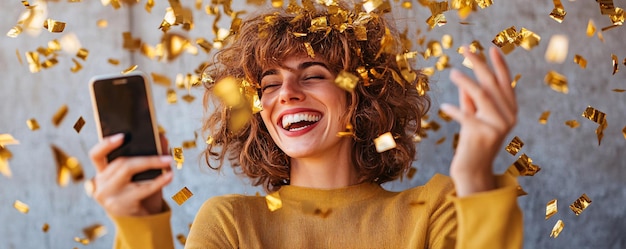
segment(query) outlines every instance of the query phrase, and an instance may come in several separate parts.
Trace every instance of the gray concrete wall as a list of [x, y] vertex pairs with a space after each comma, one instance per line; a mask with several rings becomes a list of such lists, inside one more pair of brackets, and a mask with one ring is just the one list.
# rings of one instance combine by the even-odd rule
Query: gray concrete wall
[[[548, 17], [553, 6], [550, 1], [497, 1], [494, 5], [471, 15], [467, 25], [460, 25], [454, 11], [447, 12], [448, 24], [425, 34], [430, 39], [438, 39], [444, 34], [452, 34], [455, 47], [477, 40], [487, 47], [498, 32], [513, 25], [530, 29], [542, 37], [539, 46], [528, 52], [519, 48], [507, 56], [512, 72], [523, 75], [516, 90], [520, 104], [519, 123], [509, 137], [518, 136], [526, 143], [521, 152], [528, 154], [543, 169], [534, 176], [519, 178], [528, 195], [519, 198], [524, 213], [525, 229], [525, 248], [626, 248], [626, 216], [626, 165], [622, 153], [626, 143], [621, 131], [626, 125], [626, 94], [610, 91], [615, 88], [626, 88], [626, 66], [620, 63], [621, 71], [612, 76], [611, 54], [616, 54], [621, 62], [626, 56], [624, 45], [626, 31], [621, 27], [604, 32], [605, 42], [584, 35], [588, 20], [593, 19], [599, 28], [609, 25], [608, 17], [602, 15], [595, 1], [564, 1], [567, 16], [561, 25]], [[133, 35], [152, 45], [159, 42], [162, 33], [158, 28], [168, 1], [157, 1], [150, 15], [143, 9], [144, 1], [132, 8], [126, 6], [119, 10], [102, 6], [98, 0], [79, 3], [61, 1], [48, 3], [48, 17], [68, 23], [64, 33], [54, 34], [43, 31], [39, 36], [33, 37], [23, 34], [16, 38], [0, 35], [0, 133], [10, 133], [21, 143], [7, 147], [14, 154], [10, 162], [13, 178], [0, 177], [0, 248], [110, 248], [114, 231], [103, 210], [84, 194], [82, 181], [62, 188], [55, 183], [56, 167], [50, 145], [56, 145], [82, 162], [86, 177], [94, 176], [94, 170], [87, 157], [87, 152], [97, 139], [88, 91], [88, 81], [93, 75], [118, 72], [133, 64], [146, 73], [155, 72], [166, 75], [173, 80], [177, 73], [189, 73], [209, 57], [201, 51], [197, 57], [186, 53], [170, 64], [152, 61], [139, 54], [122, 50], [122, 31], [132, 31]], [[173, 234], [186, 234], [196, 212], [204, 200], [212, 196], [233, 193], [254, 194], [259, 188], [250, 187], [246, 180], [233, 175], [230, 168], [218, 173], [206, 169], [198, 155], [203, 145], [203, 138], [197, 138], [199, 148], [186, 150], [184, 168], [177, 171], [174, 180], [163, 192], [173, 211]], [[169, 105], [165, 100], [166, 88], [157, 85], [153, 87], [159, 123], [166, 129], [171, 146], [180, 146], [183, 141], [193, 139], [195, 131], [199, 131], [203, 114], [200, 88], [190, 91], [197, 99], [190, 104], [179, 99], [187, 91], [178, 89], [179, 102]], [[452, 153], [452, 136], [458, 129], [458, 125], [435, 118], [443, 127], [419, 145], [418, 173], [413, 179], [386, 184], [389, 189], [400, 190], [425, 183], [436, 172], [447, 173]], [[15, 53], [16, 48], [22, 55], [70, 32], [75, 33], [90, 53], [80, 72], [70, 73], [72, 55], [60, 53], [58, 66], [32, 74], [27, 65], [18, 63]], [[446, 70], [432, 77], [433, 112], [444, 102], [456, 103], [457, 92], [449, 81]], [[569, 53], [564, 64], [548, 64], [543, 58], [550, 37], [555, 34], [566, 34], [570, 39]], [[396, 19], [414, 34], [418, 28], [424, 31], [428, 10], [415, 4], [412, 10], [396, 8]], [[598, 145], [594, 130], [598, 125], [580, 116], [588, 105], [605, 112], [609, 123], [602, 145]], [[1, 1], [0, 32], [6, 32], [14, 25], [24, 8], [19, 1]], [[187, 36], [194, 40], [200, 36], [212, 40], [211, 27], [213, 19], [200, 10], [194, 10], [195, 27]], [[83, 237], [82, 228], [99, 222], [108, 228], [108, 234], [85, 247], [74, 241], [74, 237]], [[547, 70], [555, 70], [569, 78], [569, 95], [555, 92], [542, 82]], [[585, 192], [594, 202], [579, 216], [574, 215], [567, 206]], [[185, 185], [193, 192], [194, 196], [182, 206], [178, 206], [169, 198]], [[57, 127], [51, 124], [51, 117], [62, 104], [69, 105], [69, 111], [64, 121]], [[516, 158], [503, 151], [496, 160], [496, 171], [503, 172]], [[548, 220], [544, 219], [546, 202], [557, 198], [560, 212]], [[560, 218], [566, 225], [560, 236], [555, 239], [549, 237], [552, 227]], [[28, 214], [19, 213], [12, 206], [17, 199], [31, 206]], [[574, 54], [580, 54], [588, 60], [587, 69], [582, 69], [572, 62]], [[88, 122], [79, 135], [71, 128], [80, 115]], [[31, 132], [25, 124], [28, 118], [37, 118], [42, 128]], [[451, 56], [451, 65], [461, 67], [461, 57], [451, 49], [444, 51]], [[552, 111], [548, 123], [543, 125], [536, 122], [543, 111]], [[581, 126], [572, 130], [563, 124], [567, 120], [578, 120]], [[96, 25], [97, 19], [107, 19], [110, 25], [100, 30]], [[419, 60], [419, 66], [433, 66], [434, 60]], [[105, 61], [109, 58], [120, 59], [120, 66], [114, 66]], [[255, 10], [241, 3], [234, 3], [233, 8]], [[46, 234], [40, 229], [45, 222], [51, 226]], [[195, 1], [182, 1], [185, 6], [192, 8]], [[434, 144], [441, 137], [447, 138], [443, 144]], [[619, 7], [626, 7], [622, 1], [616, 1]]]

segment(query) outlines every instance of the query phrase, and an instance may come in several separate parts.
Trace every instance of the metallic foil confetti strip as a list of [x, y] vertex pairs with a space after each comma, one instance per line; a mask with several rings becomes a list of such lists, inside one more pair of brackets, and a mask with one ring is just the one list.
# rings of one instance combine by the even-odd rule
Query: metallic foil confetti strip
[[572, 211], [578, 216], [579, 215], [590, 205], [592, 201], [591, 200], [587, 195], [583, 193], [582, 195], [569, 206]]
[[52, 118], [52, 124], [58, 127], [65, 117], [68, 111], [68, 109], [67, 105], [64, 104], [56, 111]]
[[514, 176], [532, 176], [534, 175], [542, 169], [539, 166], [532, 163], [532, 159], [527, 156], [526, 154], [523, 154], [508, 168], [507, 173]]
[[193, 196], [193, 194], [187, 187], [183, 187], [183, 188], [176, 193], [176, 194], [171, 197], [179, 206], [183, 204], [185, 202], [191, 197]]
[[566, 94], [568, 93], [568, 82], [566, 77], [554, 71], [550, 70], [546, 75], [544, 79], [544, 82], [549, 85], [551, 89], [558, 92]]
[[546, 211], [545, 220], [547, 220], [558, 212], [557, 199], [552, 199], [554, 200], [549, 201], [546, 206]]
[[547, 62], [553, 63], [557, 63], [559, 64], [564, 62], [567, 56], [568, 52], [568, 48], [569, 40], [567, 36], [563, 35], [553, 35], [550, 40], [545, 54], [545, 58]]
[[181, 170], [184, 162], [183, 148], [181, 147], [175, 147], [172, 149], [172, 153], [173, 157], [177, 164], [177, 169]]
[[395, 148], [396, 146], [395, 140], [391, 132], [387, 132], [374, 139], [374, 143], [376, 148], [376, 151], [379, 153]]
[[564, 228], [564, 224], [562, 220], [558, 220], [554, 226], [551, 232], [550, 237], [557, 238], [563, 229]]
[[73, 127], [76, 132], [79, 133], [80, 133], [81, 129], [84, 127], [85, 123], [85, 121], [81, 115], [78, 120], [75, 123]]
[[562, 23], [567, 13], [564, 9], [564, 8], [560, 0], [553, 0], [554, 6], [554, 8], [550, 14], [550, 16], [551, 18], [559, 23]]
[[509, 153], [514, 156], [519, 152], [524, 145], [523, 141], [518, 137], [516, 135], [512, 140], [505, 148], [505, 150]]
[[587, 60], [585, 58], [578, 54], [575, 54], [574, 58], [574, 62], [579, 65], [582, 69], [585, 69], [587, 64]]
[[40, 125], [38, 123], [36, 119], [32, 118], [26, 121], [27, 125], [31, 131], [35, 131], [39, 129], [40, 129]]
[[20, 212], [24, 214], [27, 214], [29, 211], [29, 206], [25, 203], [22, 202], [18, 200], [16, 200], [13, 205], [14, 208]]
[[271, 212], [273, 212], [281, 208], [282, 208], [282, 201], [278, 192], [274, 192], [270, 194], [265, 196], [266, 203], [268, 208]]

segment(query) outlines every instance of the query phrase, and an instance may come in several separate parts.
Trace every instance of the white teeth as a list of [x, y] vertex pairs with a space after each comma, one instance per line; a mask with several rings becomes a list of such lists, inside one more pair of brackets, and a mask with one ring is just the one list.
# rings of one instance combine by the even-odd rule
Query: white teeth
[[[284, 129], [288, 129], [288, 128], [291, 124], [300, 122], [304, 121], [315, 122], [319, 121], [321, 119], [321, 115], [302, 113], [298, 113], [294, 114], [287, 114], [283, 116], [282, 121], [282, 125]], [[304, 128], [305, 127], [301, 127], [301, 128], [292, 129], [292, 131], [300, 130]]]

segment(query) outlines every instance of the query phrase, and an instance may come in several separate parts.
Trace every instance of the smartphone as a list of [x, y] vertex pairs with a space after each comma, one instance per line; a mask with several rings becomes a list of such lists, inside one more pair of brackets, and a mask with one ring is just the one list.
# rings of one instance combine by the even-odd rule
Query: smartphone
[[[142, 72], [134, 72], [126, 75], [105, 75], [93, 77], [90, 81], [90, 91], [96, 126], [100, 141], [105, 137], [120, 133], [124, 133], [124, 141], [122, 145], [110, 153], [107, 157], [109, 162], [121, 156], [127, 157], [134, 156], [161, 155], [161, 147], [153, 104], [150, 85]], [[155, 178], [161, 174], [163, 170], [150, 170], [133, 175], [132, 181], [141, 181]]]

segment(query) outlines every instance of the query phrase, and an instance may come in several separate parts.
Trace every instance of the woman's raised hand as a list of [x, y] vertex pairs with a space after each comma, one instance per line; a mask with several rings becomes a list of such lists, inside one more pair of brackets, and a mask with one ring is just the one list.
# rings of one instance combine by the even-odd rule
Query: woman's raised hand
[[495, 177], [493, 173], [493, 163], [507, 135], [517, 122], [517, 103], [510, 76], [505, 60], [495, 47], [491, 47], [489, 53], [493, 68], [489, 66], [486, 60], [480, 56], [471, 52], [466, 46], [463, 55], [471, 61], [476, 78], [475, 80], [457, 70], [453, 69], [450, 74], [450, 78], [459, 89], [459, 107], [448, 104], [441, 105], [442, 110], [461, 125], [458, 144], [455, 155], [451, 163], [450, 174], [455, 184], [458, 197], [465, 196], [478, 192], [490, 190], [495, 188]]
[[[93, 180], [94, 188], [93, 197], [105, 210], [109, 215], [120, 216], [141, 216], [159, 213], [163, 211], [164, 207], [164, 203], [162, 197], [162, 188], [171, 182], [173, 175], [170, 166], [172, 159], [170, 155], [158, 156], [145, 156], [119, 157], [109, 163], [107, 161], [107, 155], [122, 144], [123, 140], [123, 134], [117, 134], [105, 138], [90, 150], [90, 157], [96, 169], [96, 175]], [[133, 175], [151, 169], [165, 169], [164, 173], [151, 180], [136, 182], [130, 181]], [[161, 135], [161, 144], [163, 148], [167, 148], [167, 140]]]

